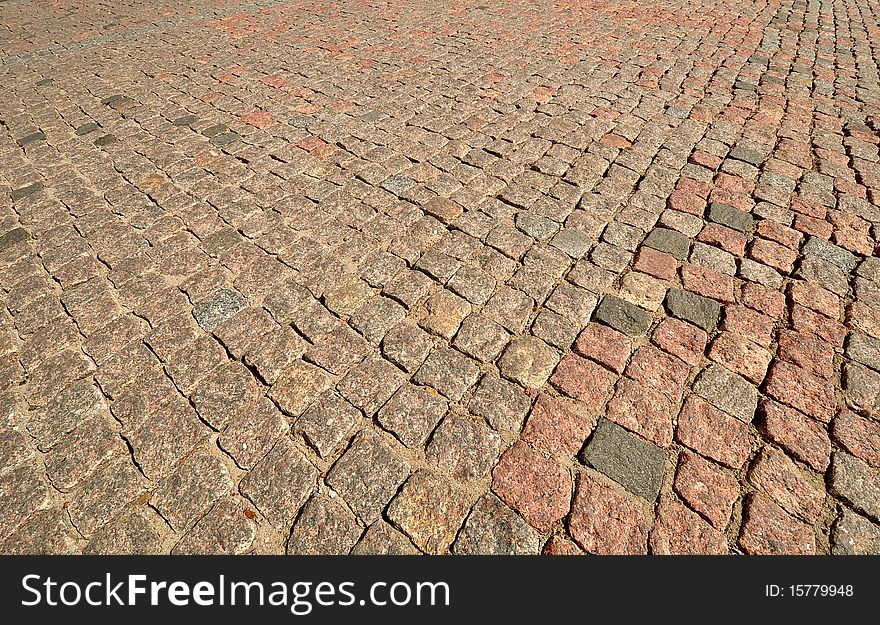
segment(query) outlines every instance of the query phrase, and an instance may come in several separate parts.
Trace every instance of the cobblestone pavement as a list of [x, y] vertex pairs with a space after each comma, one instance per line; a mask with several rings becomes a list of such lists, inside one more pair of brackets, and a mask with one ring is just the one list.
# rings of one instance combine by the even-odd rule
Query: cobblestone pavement
[[877, 0], [675, 0], [383, 2], [379, 0], [117, 2], [10, 0], [0, 10], [0, 553], [851, 553], [880, 552], [880, 166], [880, 32]]

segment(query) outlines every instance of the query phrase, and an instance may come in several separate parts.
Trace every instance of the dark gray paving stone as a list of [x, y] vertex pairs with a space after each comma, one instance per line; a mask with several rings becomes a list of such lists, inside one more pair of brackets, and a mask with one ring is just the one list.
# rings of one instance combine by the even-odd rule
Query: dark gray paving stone
[[751, 229], [754, 220], [751, 214], [742, 211], [728, 205], [716, 202], [711, 202], [709, 206], [707, 217], [708, 220], [726, 226], [744, 233]]
[[631, 492], [652, 502], [656, 500], [662, 484], [665, 470], [666, 456], [663, 449], [649, 443], [640, 437], [603, 418], [599, 422], [592, 436], [581, 454], [581, 459], [589, 465], [619, 483]]
[[668, 253], [681, 261], [687, 260], [689, 254], [690, 242], [688, 238], [683, 234], [674, 230], [663, 228], [653, 228], [644, 241], [644, 245], [657, 250]]
[[652, 318], [646, 311], [631, 303], [614, 296], [606, 295], [600, 303], [595, 312], [595, 319], [631, 337], [641, 336], [646, 334], [652, 323]]
[[30, 238], [29, 232], [23, 228], [15, 228], [0, 235], [0, 252], [11, 246], [22, 241], [24, 241]]
[[247, 307], [248, 303], [244, 297], [235, 291], [225, 289], [216, 296], [195, 306], [192, 312], [194, 318], [205, 331], [212, 332], [222, 322], [230, 318]]
[[721, 308], [720, 304], [714, 300], [680, 289], [670, 289], [667, 294], [665, 302], [669, 313], [675, 317], [694, 324], [708, 332], [712, 332], [717, 324], [719, 319]]

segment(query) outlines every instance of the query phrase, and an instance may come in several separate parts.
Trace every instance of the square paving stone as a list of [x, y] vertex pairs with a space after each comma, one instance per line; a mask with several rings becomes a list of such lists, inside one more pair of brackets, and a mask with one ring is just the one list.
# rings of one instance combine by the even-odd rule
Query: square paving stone
[[683, 234], [674, 230], [663, 228], [654, 228], [648, 235], [644, 241], [644, 245], [653, 249], [670, 254], [680, 261], [684, 261], [688, 258], [690, 246], [690, 240]]
[[362, 533], [362, 529], [354, 515], [340, 502], [339, 498], [331, 498], [321, 494], [314, 494], [305, 505], [290, 534], [286, 551], [288, 555], [347, 555]]
[[10, 197], [13, 202], [15, 202], [23, 198], [41, 191], [44, 187], [43, 182], [37, 182], [20, 188], [14, 189], [10, 192]]
[[575, 260], [582, 258], [589, 250], [593, 242], [590, 236], [583, 231], [570, 229], [563, 229], [554, 236], [550, 242], [551, 246], [563, 252]]
[[447, 552], [464, 520], [471, 505], [470, 497], [456, 488], [446, 480], [425, 470], [421, 470], [410, 477], [388, 508], [388, 518], [411, 538], [419, 548], [430, 554], [439, 554]]
[[330, 455], [345, 439], [362, 416], [361, 412], [333, 391], [326, 391], [315, 400], [296, 422], [293, 428], [294, 433], [304, 437], [306, 443], [315, 449], [320, 457], [324, 458]]
[[414, 447], [422, 445], [447, 410], [447, 402], [437, 395], [424, 388], [410, 384], [406, 384], [398, 390], [395, 394], [379, 412], [377, 418], [382, 427], [392, 433], [407, 447]]
[[692, 323], [710, 333], [714, 330], [718, 322], [721, 310], [721, 306], [717, 301], [695, 294], [691, 292], [673, 288], [668, 291], [665, 302], [669, 313], [676, 318]]
[[469, 355], [483, 362], [491, 362], [500, 354], [510, 337], [509, 333], [498, 324], [479, 314], [473, 314], [464, 319], [454, 341], [454, 346]]
[[366, 416], [371, 417], [380, 409], [403, 383], [404, 379], [402, 372], [389, 362], [378, 356], [373, 356], [363, 362], [353, 369], [338, 383], [336, 387], [340, 394], [351, 403], [362, 410]]
[[0, 235], [0, 252], [22, 241], [28, 240], [30, 236], [29, 232], [23, 228], [15, 228]]
[[595, 312], [595, 319], [631, 337], [644, 336], [652, 324], [652, 317], [643, 309], [623, 299], [607, 294], [600, 303]]
[[477, 305], [485, 304], [495, 290], [496, 282], [493, 277], [478, 269], [466, 266], [460, 268], [447, 283], [448, 288], [471, 303]]
[[468, 405], [469, 412], [485, 418], [493, 428], [499, 431], [508, 431], [519, 432], [533, 402], [520, 386], [506, 381], [493, 374], [486, 374], [481, 381]]
[[286, 436], [280, 439], [266, 456], [240, 483], [240, 490], [273, 525], [281, 531], [290, 527], [299, 510], [315, 487], [318, 472], [305, 456]]
[[476, 362], [459, 352], [449, 348], [439, 348], [432, 352], [413, 377], [413, 382], [435, 389], [452, 401], [459, 401], [467, 390], [477, 382], [480, 370]]
[[388, 503], [411, 472], [408, 464], [376, 433], [370, 430], [365, 430], [358, 434], [351, 446], [333, 466], [325, 479], [329, 485], [340, 494], [362, 521], [369, 524], [377, 520]]
[[453, 552], [462, 555], [533, 555], [539, 551], [541, 538], [539, 533], [526, 523], [523, 519], [490, 492], [479, 500], [470, 513], [453, 546]]
[[631, 492], [652, 502], [658, 497], [665, 470], [666, 456], [663, 449], [647, 442], [640, 437], [605, 419], [601, 419], [581, 455], [583, 461], [622, 485]]
[[707, 218], [708, 220], [731, 228], [738, 231], [745, 233], [751, 229], [754, 219], [750, 214], [728, 205], [716, 202], [711, 202], [708, 209]]
[[752, 422], [757, 406], [758, 393], [756, 387], [738, 375], [729, 371], [723, 367], [713, 364], [706, 368], [697, 379], [694, 384], [694, 392], [704, 398], [718, 408], [746, 423]]

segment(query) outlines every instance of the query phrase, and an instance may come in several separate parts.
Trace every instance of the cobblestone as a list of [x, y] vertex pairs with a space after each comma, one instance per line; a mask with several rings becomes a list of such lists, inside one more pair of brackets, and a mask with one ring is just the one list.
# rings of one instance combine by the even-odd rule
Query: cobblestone
[[[712, 0], [650, 2], [457, 4], [308, 0], [123, 3], [105, 11], [64, 0], [52, 12], [33, 0], [2, 3], [0, 123], [0, 479], [3, 553], [725, 553], [728, 538], [748, 553], [877, 552], [874, 474], [880, 467], [876, 425], [880, 410], [880, 308], [876, 53], [869, 45], [878, 17], [872, 2], [727, 4]], [[618, 433], [602, 455], [597, 446], [609, 429]]]

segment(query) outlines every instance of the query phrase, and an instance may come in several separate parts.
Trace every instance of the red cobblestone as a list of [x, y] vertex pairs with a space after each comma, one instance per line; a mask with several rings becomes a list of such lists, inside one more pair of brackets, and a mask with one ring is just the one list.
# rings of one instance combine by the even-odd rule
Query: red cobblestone
[[542, 393], [538, 397], [533, 407], [522, 434], [523, 439], [552, 454], [565, 454], [574, 455], [579, 451], [592, 430], [594, 421], [574, 412], [561, 400]]
[[815, 536], [810, 526], [788, 514], [768, 497], [760, 495], [752, 495], [746, 505], [746, 512], [739, 543], [746, 553], [760, 555], [786, 554], [791, 555], [808, 555], [816, 553], [816, 545]]
[[578, 337], [573, 346], [573, 352], [604, 365], [617, 373], [622, 373], [630, 356], [631, 350], [631, 340], [623, 334], [605, 325], [591, 322]]
[[691, 395], [686, 400], [679, 415], [676, 433], [676, 440], [702, 454], [726, 466], [737, 469], [744, 465], [750, 454], [750, 447], [748, 426], [741, 421], [724, 413], [697, 396]]
[[584, 403], [590, 409], [597, 410], [601, 408], [606, 399], [614, 381], [614, 375], [596, 363], [573, 354], [571, 354], [562, 359], [549, 381], [556, 388], [561, 392]]
[[647, 544], [649, 521], [643, 510], [634, 502], [599, 484], [583, 474], [579, 477], [568, 523], [568, 528], [572, 536], [583, 549], [590, 553], [604, 555], [624, 555], [643, 554], [647, 552]]
[[724, 303], [731, 303], [735, 301], [734, 294], [734, 281], [732, 277], [697, 265], [687, 264], [682, 267], [682, 279], [685, 289]]
[[760, 409], [762, 416], [760, 427], [763, 433], [771, 440], [777, 443], [796, 457], [818, 471], [824, 472], [830, 462], [831, 442], [825, 429], [820, 423], [793, 409], [770, 400], [763, 400]]
[[679, 358], [691, 366], [697, 365], [701, 360], [708, 338], [707, 332], [691, 324], [668, 316], [662, 320], [655, 329], [652, 335], [652, 342], [665, 351]]
[[704, 516], [719, 530], [723, 530], [729, 523], [733, 506], [740, 495], [740, 485], [734, 476], [721, 467], [697, 454], [686, 450], [681, 453], [674, 483], [674, 489], [690, 507]]
[[770, 396], [811, 416], [827, 424], [835, 414], [836, 406], [834, 387], [817, 378], [804, 369], [785, 362], [777, 362], [772, 367], [767, 377], [766, 393]]

